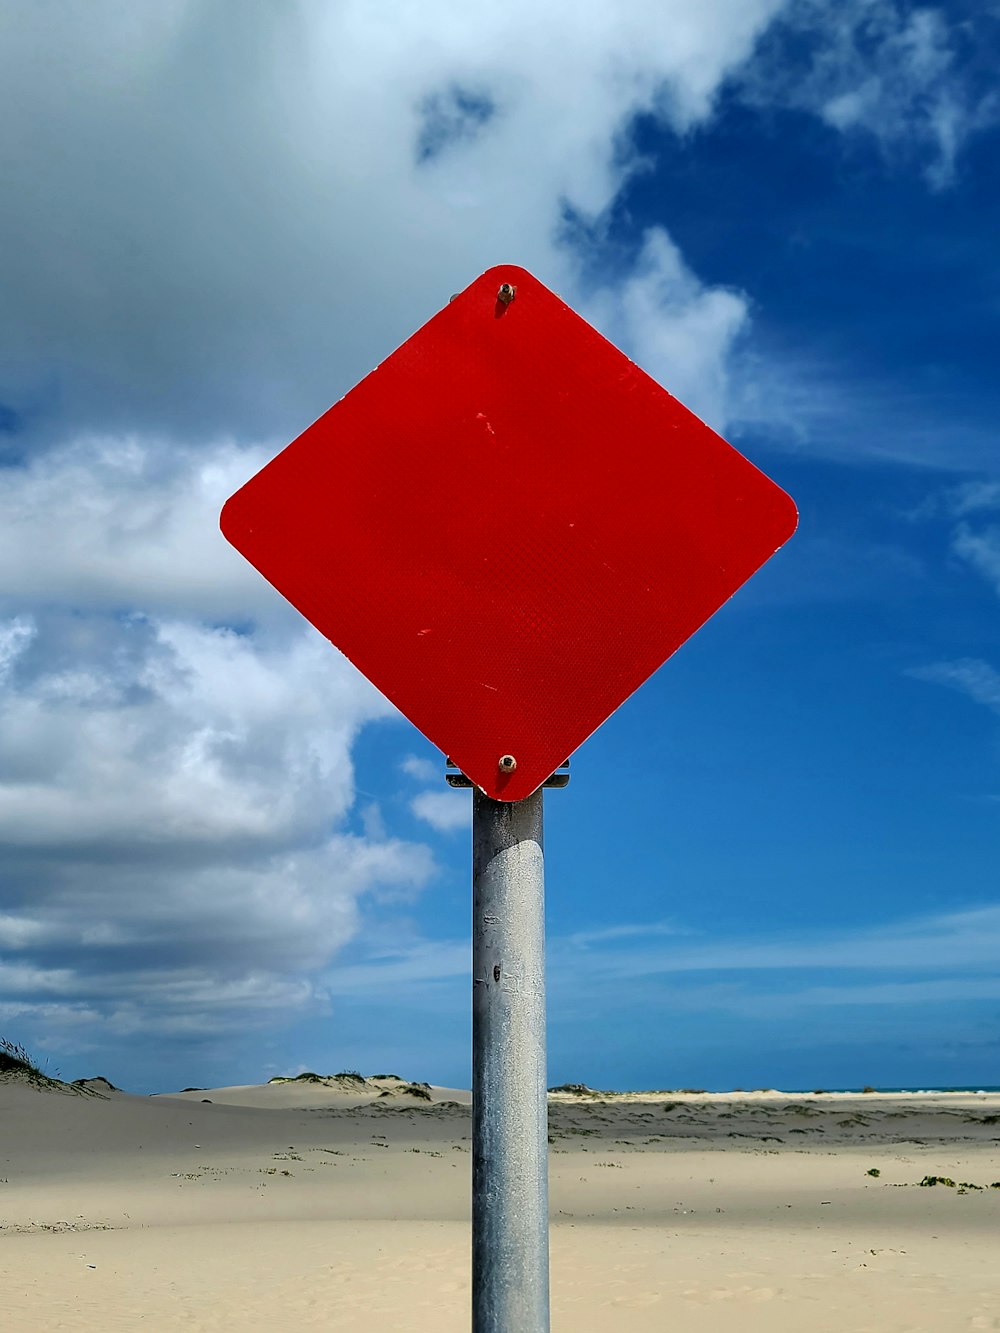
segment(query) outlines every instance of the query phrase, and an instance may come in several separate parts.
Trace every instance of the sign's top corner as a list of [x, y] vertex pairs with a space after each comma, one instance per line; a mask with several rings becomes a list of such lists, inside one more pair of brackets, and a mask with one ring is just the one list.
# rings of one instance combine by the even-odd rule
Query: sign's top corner
[[491, 266], [480, 275], [479, 281], [487, 279], [494, 279], [498, 282], [539, 281], [534, 274], [521, 265], [514, 263], [502, 263]]

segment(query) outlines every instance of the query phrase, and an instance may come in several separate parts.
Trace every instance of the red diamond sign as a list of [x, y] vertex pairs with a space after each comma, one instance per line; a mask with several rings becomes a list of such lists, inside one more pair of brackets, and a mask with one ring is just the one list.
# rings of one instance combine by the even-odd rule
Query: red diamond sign
[[796, 511], [790, 497], [522, 268], [500, 265], [473, 282], [237, 492], [223, 508], [222, 529], [229, 541], [487, 795], [507, 802], [527, 797], [795, 531]]

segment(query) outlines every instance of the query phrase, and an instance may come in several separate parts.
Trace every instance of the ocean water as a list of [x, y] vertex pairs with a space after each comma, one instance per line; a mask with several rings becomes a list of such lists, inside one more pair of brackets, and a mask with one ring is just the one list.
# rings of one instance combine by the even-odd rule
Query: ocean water
[[[1000, 1093], [1000, 1087], [990, 1085], [968, 1086], [877, 1087], [873, 1091], [885, 1093]], [[826, 1092], [849, 1093], [863, 1093], [864, 1089], [860, 1087], [834, 1088], [822, 1089]], [[804, 1093], [816, 1091], [816, 1089], [787, 1089], [786, 1091], [798, 1093]]]

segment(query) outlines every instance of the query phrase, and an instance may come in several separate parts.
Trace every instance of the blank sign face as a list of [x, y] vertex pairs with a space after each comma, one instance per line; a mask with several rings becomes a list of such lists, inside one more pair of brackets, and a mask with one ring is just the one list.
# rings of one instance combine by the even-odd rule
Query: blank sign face
[[484, 273], [241, 488], [223, 508], [222, 530], [230, 542], [484, 792], [511, 802], [529, 795], [794, 532], [797, 511], [790, 497], [526, 271], [505, 264]]

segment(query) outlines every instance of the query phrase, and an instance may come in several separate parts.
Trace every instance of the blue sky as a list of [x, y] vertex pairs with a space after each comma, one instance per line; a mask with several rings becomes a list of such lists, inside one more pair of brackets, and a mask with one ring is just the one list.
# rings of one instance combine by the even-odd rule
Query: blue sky
[[216, 521], [223, 499], [475, 275], [501, 259], [525, 263], [788, 490], [802, 513], [797, 536], [574, 755], [571, 787], [546, 795], [551, 1080], [617, 1087], [1000, 1084], [1000, 744], [1000, 462], [996, 373], [1000, 12], [986, 5], [914, 6], [890, 0], [677, 4], [455, 6], [244, 6], [238, 28], [219, 3], [7, 5], [0, 62], [0, 144], [8, 202], [0, 222], [0, 677], [0, 1032], [27, 1043], [69, 1078], [99, 1072], [135, 1090], [258, 1079], [303, 1068], [383, 1070], [468, 1086], [469, 796], [444, 788], [441, 757], [224, 545]]

